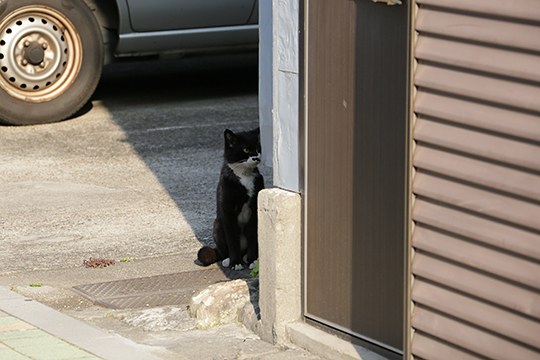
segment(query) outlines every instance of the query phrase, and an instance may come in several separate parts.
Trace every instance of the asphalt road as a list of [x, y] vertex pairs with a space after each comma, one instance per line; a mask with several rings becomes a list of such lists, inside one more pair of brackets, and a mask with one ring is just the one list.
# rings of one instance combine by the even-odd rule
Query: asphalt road
[[228, 56], [128, 62], [113, 65], [106, 69], [101, 82], [90, 104], [77, 116], [63, 123], [26, 127], [0, 127], [0, 275], [35, 270], [40, 271], [81, 266], [83, 260], [91, 257], [139, 259], [174, 254], [194, 255], [201, 244], [210, 241], [214, 208], [214, 193], [222, 158], [222, 134], [224, 129], [241, 130], [256, 127], [258, 119], [257, 82], [257, 57], [253, 54]]
[[[75, 117], [61, 123], [24, 127], [0, 126], [0, 284], [69, 315], [149, 347], [163, 359], [261, 359], [316, 358], [302, 350], [280, 348], [264, 342], [237, 323], [198, 331], [183, 304], [143, 309], [112, 310], [98, 306], [73, 291], [72, 286], [199, 270], [194, 261], [201, 244], [210, 242], [215, 208], [215, 191], [222, 162], [223, 129], [246, 130], [258, 126], [258, 67], [256, 54], [154, 61], [133, 61], [113, 65], [106, 69], [101, 82], [90, 104]], [[82, 261], [91, 257], [129, 261], [98, 269], [84, 267]], [[268, 187], [271, 182], [271, 169], [261, 166]]]
[[[193, 325], [184, 308], [169, 307], [144, 310], [114, 311], [96, 306], [70, 289], [75, 285], [159, 275], [199, 269], [194, 261], [201, 244], [210, 242], [215, 208], [215, 191], [221, 166], [224, 129], [245, 130], [258, 125], [258, 67], [256, 54], [161, 60], [142, 60], [119, 63], [108, 67], [92, 100], [76, 117], [60, 123], [25, 127], [0, 126], [0, 284], [66, 313], [144, 344], [167, 350], [165, 358], [200, 358], [200, 348], [185, 345], [198, 339], [204, 344], [213, 343], [232, 354], [242, 351], [269, 351], [269, 346], [248, 338], [254, 338], [246, 330], [233, 326], [206, 332], [189, 331]], [[85, 269], [82, 261], [91, 257], [130, 261], [101, 269]], [[211, 346], [206, 351], [216, 351]]]

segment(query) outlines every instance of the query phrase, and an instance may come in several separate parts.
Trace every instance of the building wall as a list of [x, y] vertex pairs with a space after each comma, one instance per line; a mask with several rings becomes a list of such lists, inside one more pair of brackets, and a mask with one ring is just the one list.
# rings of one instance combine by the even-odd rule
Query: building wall
[[259, 120], [261, 131], [262, 158], [264, 166], [272, 166], [273, 154], [273, 81], [273, 27], [272, 23], [273, 19], [272, 5], [272, 1], [259, 1]]
[[[412, 278], [410, 323], [412, 328], [411, 353], [416, 358], [495, 359], [540, 359], [540, 191], [540, 10], [537, 0], [416, 0], [417, 8], [413, 16], [416, 23], [413, 55], [416, 61], [413, 74], [414, 87], [413, 184], [411, 271]], [[264, 1], [260, 2], [261, 18], [261, 122], [266, 159], [273, 164], [275, 186], [299, 192], [299, 106], [298, 0]]]
[[486, 1], [454, 0], [417, 0], [414, 84], [414, 109], [415, 113], [413, 162], [414, 170], [413, 190], [415, 198], [412, 214], [414, 222], [412, 245], [412, 355], [417, 358], [480, 359], [540, 359], [540, 61], [540, 3], [536, 0], [498, 0]]
[[274, 177], [274, 186], [287, 190], [298, 192], [300, 187], [299, 176], [299, 0], [274, 0], [272, 1], [259, 1], [260, 19], [260, 121], [262, 133], [263, 159], [266, 165], [272, 165]]

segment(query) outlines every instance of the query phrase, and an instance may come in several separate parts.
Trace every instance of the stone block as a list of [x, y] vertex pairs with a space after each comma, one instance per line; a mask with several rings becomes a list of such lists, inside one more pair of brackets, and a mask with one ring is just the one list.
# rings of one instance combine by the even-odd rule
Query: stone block
[[200, 329], [205, 329], [220, 325], [228, 324], [238, 322], [246, 322], [246, 327], [251, 328], [257, 326], [257, 280], [235, 280], [218, 283], [211, 285], [192, 298], [189, 308], [190, 314], [196, 321], [196, 327]]
[[288, 338], [286, 325], [301, 319], [301, 215], [301, 196], [296, 193], [275, 188], [261, 191], [258, 197], [259, 235], [259, 272], [260, 286], [259, 301], [261, 321], [261, 331], [260, 335], [264, 340], [274, 343], [288, 343]]

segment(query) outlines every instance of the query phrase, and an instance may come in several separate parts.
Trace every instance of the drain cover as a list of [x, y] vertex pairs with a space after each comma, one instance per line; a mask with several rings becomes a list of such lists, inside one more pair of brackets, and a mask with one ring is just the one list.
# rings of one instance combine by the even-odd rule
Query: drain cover
[[215, 283], [235, 279], [250, 278], [249, 274], [228, 269], [206, 269], [204, 270], [178, 273], [131, 279], [74, 286], [73, 289], [79, 294], [97, 304], [111, 309], [130, 309], [171, 305], [184, 305], [189, 304], [191, 297], [208, 286]]

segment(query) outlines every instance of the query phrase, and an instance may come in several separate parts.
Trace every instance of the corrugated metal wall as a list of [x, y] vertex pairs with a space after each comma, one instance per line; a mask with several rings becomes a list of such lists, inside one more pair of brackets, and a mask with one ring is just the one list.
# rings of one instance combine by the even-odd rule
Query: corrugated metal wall
[[414, 83], [416, 88], [414, 96], [414, 149], [412, 267], [412, 353], [415, 358], [434, 359], [540, 359], [540, 0], [417, 0]]

